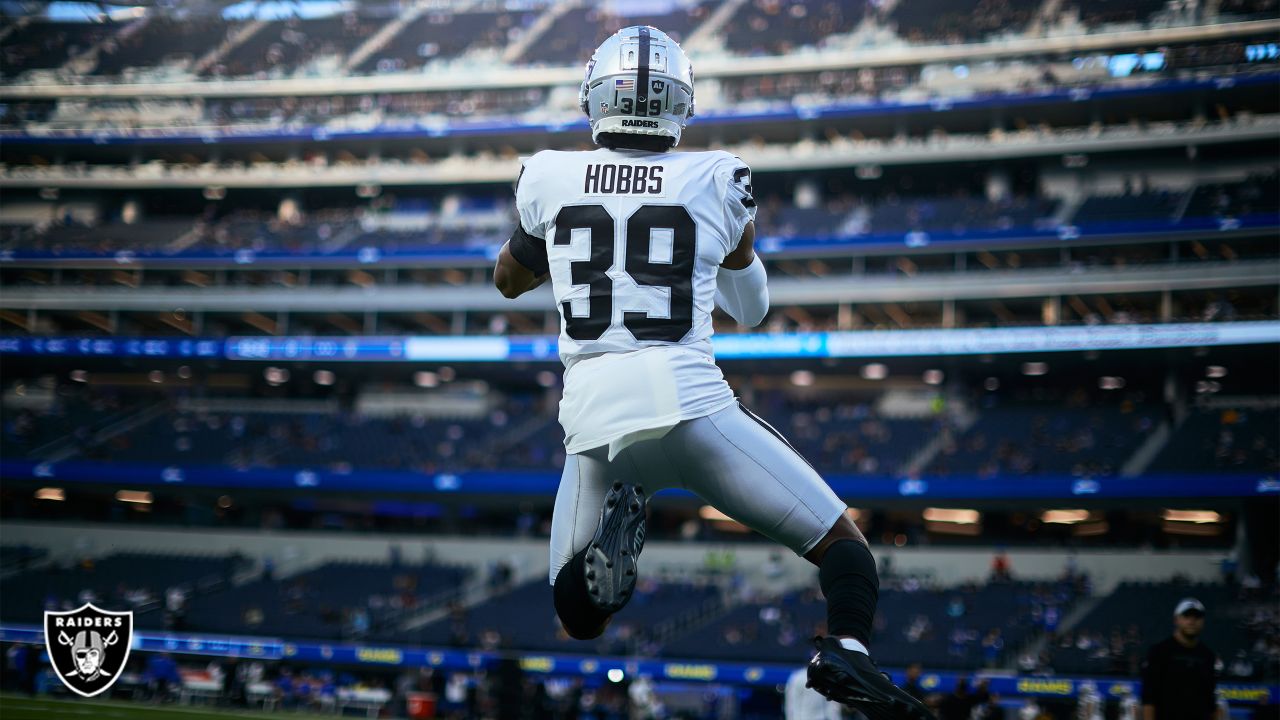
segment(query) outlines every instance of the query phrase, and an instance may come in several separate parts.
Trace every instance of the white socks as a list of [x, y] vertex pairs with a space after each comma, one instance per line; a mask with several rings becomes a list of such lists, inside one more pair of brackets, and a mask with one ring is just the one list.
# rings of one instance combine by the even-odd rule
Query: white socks
[[853, 638], [840, 638], [839, 643], [846, 649], [869, 655], [868, 648], [859, 641]]

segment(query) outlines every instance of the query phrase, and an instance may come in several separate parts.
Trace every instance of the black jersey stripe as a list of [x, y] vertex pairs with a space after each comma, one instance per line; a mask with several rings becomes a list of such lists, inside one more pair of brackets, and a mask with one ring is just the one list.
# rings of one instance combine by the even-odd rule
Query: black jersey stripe
[[645, 116], [647, 112], [650, 63], [650, 32], [648, 26], [640, 26], [639, 31], [638, 59], [636, 87], [636, 104], [634, 114], [638, 116]]
[[812, 464], [777, 430], [762, 418], [753, 412], [739, 401], [739, 408], [750, 418], [779, 440], [798, 457], [809, 466], [816, 471]]

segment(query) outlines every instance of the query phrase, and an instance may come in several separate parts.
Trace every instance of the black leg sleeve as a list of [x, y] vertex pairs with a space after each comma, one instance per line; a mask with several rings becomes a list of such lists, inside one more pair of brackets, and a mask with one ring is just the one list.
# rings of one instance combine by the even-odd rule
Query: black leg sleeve
[[596, 607], [589, 599], [584, 576], [585, 559], [587, 549], [584, 548], [562, 567], [557, 575], [554, 586], [554, 602], [557, 614], [567, 633], [575, 639], [586, 640], [598, 637], [602, 634], [606, 621], [610, 615]]
[[835, 636], [850, 636], [868, 646], [878, 598], [878, 578], [875, 560], [866, 545], [856, 540], [844, 539], [833, 543], [826, 551], [819, 569], [820, 586], [827, 600], [828, 614], [828, 634]]

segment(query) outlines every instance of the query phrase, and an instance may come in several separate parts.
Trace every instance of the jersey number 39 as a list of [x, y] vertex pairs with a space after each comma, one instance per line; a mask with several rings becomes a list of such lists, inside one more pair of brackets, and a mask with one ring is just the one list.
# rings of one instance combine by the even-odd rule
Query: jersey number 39
[[[624, 271], [640, 286], [669, 288], [670, 317], [650, 317], [646, 312], [623, 312], [623, 325], [639, 341], [679, 342], [693, 327], [693, 275], [696, 251], [696, 223], [685, 207], [680, 205], [646, 205], [639, 208], [626, 220]], [[557, 216], [553, 246], [569, 246], [573, 230], [588, 230], [590, 235], [590, 259], [570, 263], [571, 279], [573, 285], [589, 285], [589, 314], [585, 317], [573, 316], [569, 301], [561, 303], [567, 336], [579, 341], [597, 341], [611, 325], [613, 314], [613, 281], [606, 273], [614, 264], [614, 218], [603, 205], [593, 204], [564, 206]], [[655, 262], [650, 260], [653, 229], [669, 229], [673, 235], [670, 262]]]

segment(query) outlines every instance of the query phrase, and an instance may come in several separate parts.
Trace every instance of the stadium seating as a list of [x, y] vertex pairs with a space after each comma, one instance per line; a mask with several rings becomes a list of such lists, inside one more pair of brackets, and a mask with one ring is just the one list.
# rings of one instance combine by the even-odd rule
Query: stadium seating
[[[180, 411], [174, 408], [96, 446], [88, 442], [93, 430], [167, 397], [160, 393], [129, 393], [106, 395], [70, 394], [49, 413], [19, 412], [7, 416], [2, 438], [4, 451], [20, 458], [55, 440], [73, 435], [81, 458], [108, 462], [249, 467], [305, 467], [338, 471], [380, 469], [431, 472], [462, 469], [558, 469], [563, 461], [563, 435], [555, 414], [537, 395], [511, 393], [480, 416], [447, 418], [408, 414], [375, 418], [349, 412]], [[1069, 475], [1100, 478], [1115, 475], [1168, 413], [1160, 404], [1085, 404], [1080, 396], [1067, 405], [1016, 401], [977, 408], [976, 422], [960, 432], [946, 415], [905, 418], [882, 417], [875, 409], [874, 397], [846, 396], [823, 400], [773, 390], [759, 393], [751, 405], [823, 473], [900, 476], [928, 442], [942, 434], [944, 442], [925, 470], [935, 475]], [[1276, 471], [1280, 411], [1240, 409], [1193, 411], [1152, 462], [1149, 472], [1226, 471]]]
[[798, 402], [780, 403], [781, 397], [775, 397], [772, 402], [766, 400], [760, 411], [772, 425], [781, 429], [791, 443], [815, 466], [826, 471], [859, 474], [899, 474], [905, 471], [906, 464], [936, 433], [946, 422], [942, 419], [887, 419], [878, 417], [869, 405], [846, 400], [834, 403]]
[[940, 473], [995, 475], [1073, 474], [1079, 476], [1107, 476], [1117, 474], [1121, 466], [1159, 421], [1161, 413], [1158, 407], [1126, 407], [1082, 409], [1084, 408], [1001, 407], [985, 410], [978, 421], [964, 433], [953, 439], [934, 462], [933, 471]]
[[1197, 185], [1188, 203], [1183, 217], [1195, 218], [1204, 217], [1234, 217], [1255, 213], [1280, 211], [1280, 176], [1273, 174], [1232, 183]]
[[1125, 221], [1155, 219], [1173, 221], [1184, 193], [1153, 191], [1144, 193], [1129, 194], [1118, 196], [1092, 196], [1085, 200], [1073, 217], [1073, 222], [1080, 224], [1094, 222]]
[[885, 199], [874, 206], [869, 223], [869, 232], [947, 231], [959, 233], [1034, 227], [1037, 220], [1052, 212], [1052, 203], [1046, 200], [1037, 201], [1019, 198], [998, 202], [969, 198], [895, 198]]
[[[356, 74], [413, 72], [434, 61], [454, 61], [480, 52], [490, 62], [524, 37], [543, 13], [558, 12], [554, 29], [525, 46], [515, 63], [537, 65], [579, 65], [606, 36], [625, 25], [648, 24], [662, 29], [684, 42], [721, 4], [715, 0], [669, 4], [658, 11], [617, 15], [591, 4], [560, 11], [552, 4], [531, 3], [516, 9], [468, 6], [459, 11], [433, 6], [425, 12], [405, 7], [399, 11], [416, 15], [353, 68]], [[1039, 7], [1009, 0], [983, 0], [975, 5], [954, 0], [931, 0], [893, 5], [886, 15], [876, 5], [854, 8], [843, 3], [805, 0], [748, 0], [729, 15], [719, 33], [728, 52], [749, 55], [784, 55], [802, 48], [821, 47], [834, 36], [849, 34], [864, 24], [873, 29], [888, 27], [910, 43], [979, 42], [995, 36], [1021, 35]], [[180, 71], [192, 71], [192, 63], [247, 26], [248, 21], [213, 15], [170, 17], [155, 12], [130, 24], [105, 20], [97, 22], [35, 21], [3, 40], [4, 76], [13, 78], [28, 71], [63, 67], [74, 56], [102, 42], [102, 49], [91, 72], [98, 76], [116, 76], [132, 68], [145, 69], [168, 65]], [[263, 19], [235, 48], [199, 72], [217, 78], [290, 76], [322, 56], [344, 59], [387, 24], [401, 20], [394, 6], [364, 8], [320, 17], [296, 17]], [[1144, 23], [1166, 6], [1164, 0], [1076, 0], [1058, 9], [1087, 28], [1106, 25]], [[1231, 0], [1219, 8], [1223, 19], [1277, 16], [1275, 0]]]
[[145, 553], [116, 553], [100, 558], [83, 560], [73, 567], [65, 568], [54, 565], [25, 571], [0, 581], [0, 617], [7, 622], [38, 624], [42, 622], [44, 610], [72, 610], [89, 601], [107, 610], [135, 609], [135, 621], [139, 627], [164, 627], [166, 623], [165, 607], [170, 589], [179, 589], [187, 597], [227, 586], [240, 563], [235, 556], [211, 556]]
[[77, 55], [89, 49], [104, 39], [119, 31], [122, 26], [113, 22], [94, 23], [74, 22], [33, 22], [17, 32], [11, 33], [0, 46], [0, 52], [5, 60], [0, 71], [0, 77], [12, 77], [29, 70], [58, 68]]
[[701, 1], [690, 5], [670, 4], [669, 12], [653, 14], [613, 16], [593, 3], [567, 10], [557, 21], [555, 30], [541, 37], [526, 49], [518, 60], [520, 64], [541, 65], [581, 65], [604, 39], [623, 27], [634, 25], [649, 25], [661, 29], [678, 42], [683, 41], [701, 21], [708, 16], [715, 4]]
[[1112, 24], [1131, 24], [1144, 22], [1154, 13], [1165, 6], [1165, 0], [1073, 0], [1065, 5], [1069, 8], [1078, 8], [1080, 19], [1086, 26], [1093, 27]]
[[261, 634], [265, 632], [291, 637], [321, 639], [365, 637], [401, 622], [407, 614], [443, 605], [454, 598], [469, 574], [465, 568], [439, 565], [392, 565], [380, 563], [330, 562], [318, 568], [282, 579], [266, 577], [219, 592], [191, 598], [183, 621], [188, 630], [228, 634]]
[[0, 453], [7, 457], [21, 457], [40, 458], [42, 448], [61, 441], [70, 441], [78, 447], [87, 446], [96, 431], [135, 412], [141, 407], [154, 400], [149, 393], [119, 393], [92, 390], [64, 384], [49, 409], [21, 408], [5, 408], [3, 423], [0, 427]]
[[1203, 639], [1225, 662], [1235, 657], [1242, 651], [1253, 660], [1259, 675], [1274, 673], [1274, 660], [1268, 657], [1264, 644], [1256, 650], [1257, 628], [1250, 628], [1252, 614], [1257, 607], [1254, 603], [1242, 602], [1234, 588], [1221, 584], [1153, 583], [1125, 582], [1105, 598], [1067, 633], [1063, 633], [1051, 643], [1051, 664], [1054, 671], [1062, 673], [1137, 675], [1148, 647], [1173, 633], [1173, 608], [1182, 598], [1193, 597], [1205, 604], [1207, 615]]
[[1150, 471], [1176, 472], [1194, 468], [1234, 471], [1275, 472], [1280, 468], [1278, 453], [1280, 449], [1280, 409], [1215, 408], [1194, 410], [1176, 431], [1149, 467]]
[[722, 29], [725, 45], [736, 53], [750, 55], [784, 55], [799, 48], [820, 46], [828, 36], [851, 32], [863, 18], [864, 11], [840, 2], [806, 2], [802, 0], [749, 0], [738, 9]]
[[[73, 252], [110, 254], [129, 250], [167, 253], [197, 252], [229, 255], [242, 250], [313, 254], [335, 248], [372, 246], [388, 252], [443, 245], [466, 246], [499, 244], [510, 231], [511, 198], [479, 195], [462, 198], [448, 213], [435, 206], [437, 202], [402, 198], [391, 213], [411, 222], [407, 224], [383, 223], [376, 212], [348, 207], [321, 209], [293, 222], [284, 223], [268, 212], [236, 211], [209, 223], [191, 218], [156, 216], [131, 224], [113, 222], [92, 226], [72, 222], [54, 223], [42, 228], [15, 229], [0, 238], [0, 249], [47, 252], [62, 256]], [[1044, 227], [1059, 209], [1060, 201], [1045, 197], [1015, 197], [998, 201], [966, 196], [895, 195], [869, 200], [850, 194], [835, 194], [816, 207], [799, 207], [779, 196], [760, 196], [759, 232], [765, 237], [851, 237], [918, 232], [943, 232], [961, 235], [1022, 229], [1028, 232]], [[1135, 195], [1088, 197], [1068, 220], [1068, 224], [1138, 222], [1172, 223], [1176, 220], [1280, 212], [1280, 186], [1274, 174], [1226, 184], [1207, 184], [1195, 187], [1188, 202], [1185, 192], [1153, 192]], [[420, 110], [460, 116], [470, 115], [478, 98], [437, 94]], [[302, 101], [288, 110], [291, 118], [322, 117], [331, 109], [326, 99]], [[238, 102], [218, 105], [215, 113], [256, 113], [274, 106]], [[497, 112], [526, 91], [493, 94], [487, 111]], [[400, 96], [383, 108], [388, 112], [408, 112], [417, 96]]]
[[194, 218], [181, 218], [149, 219], [134, 223], [112, 222], [94, 226], [71, 222], [52, 224], [42, 230], [23, 233], [6, 241], [5, 246], [8, 250], [19, 246], [25, 250], [47, 252], [57, 255], [73, 251], [82, 252], [98, 252], [108, 254], [124, 251], [161, 250], [194, 228]]
[[1220, 12], [1230, 17], [1265, 18], [1273, 18], [1280, 15], [1280, 5], [1274, 0], [1224, 0], [1220, 7]]
[[890, 17], [902, 37], [913, 43], [936, 42], [955, 43], [980, 41], [991, 35], [1016, 34], [1025, 28], [1037, 8], [1035, 5], [1009, 0], [982, 0], [976, 4], [959, 0], [926, 0], [922, 2], [899, 3], [895, 6]]
[[204, 53], [215, 48], [236, 25], [218, 17], [173, 19], [164, 17], [150, 18], [141, 29], [126, 35], [122, 34], [108, 41], [99, 54], [94, 75], [115, 76], [130, 68], [143, 68], [157, 65], [164, 61], [180, 60], [187, 67]]
[[455, 59], [471, 51], [504, 47], [511, 37], [528, 28], [536, 15], [531, 12], [498, 10], [454, 13], [444, 9], [425, 13], [402, 29], [382, 48], [371, 55], [355, 69], [362, 74], [414, 71], [433, 61], [447, 61]]
[[[442, 419], [408, 415], [392, 418], [369, 418], [351, 414], [173, 412], [159, 417], [86, 453], [91, 457], [113, 462], [206, 465], [228, 465], [234, 467], [309, 467], [341, 471], [356, 468], [414, 470], [430, 472], [448, 468], [491, 468], [504, 460], [489, 449], [501, 439], [507, 424], [524, 415], [532, 404], [529, 398], [515, 397], [486, 417]], [[562, 438], [557, 427], [538, 441], [545, 450], [514, 455], [538, 459], [544, 468], [558, 461], [555, 448]]]
[[[551, 589], [545, 577], [518, 586], [471, 608], [454, 610], [449, 617], [423, 627], [413, 634], [414, 641], [425, 645], [446, 646], [474, 646], [572, 652], [581, 652], [589, 645], [571, 640], [561, 631], [555, 612]], [[682, 622], [714, 612], [721, 604], [719, 589], [714, 586], [677, 581], [665, 582], [642, 578], [630, 603], [617, 616], [595, 649], [610, 654], [634, 652], [653, 643], [655, 629], [659, 627], [677, 628]]]
[[[895, 667], [920, 662], [931, 668], [992, 666], [1003, 661], [1006, 654], [1045, 629], [1046, 618], [1061, 618], [1077, 597], [1073, 583], [999, 583], [951, 588], [927, 589], [910, 582], [897, 584], [886, 581], [881, 588], [873, 639], [878, 662]], [[826, 627], [825, 602], [813, 591], [790, 593], [772, 600], [748, 603], [729, 610], [725, 615], [663, 646], [662, 656], [676, 658], [705, 657], [724, 660], [803, 663], [811, 654], [809, 639]]]
[[286, 76], [321, 55], [345, 56], [376, 32], [384, 18], [366, 18], [355, 11], [326, 17], [310, 19], [290, 18], [269, 23], [221, 59], [219, 63], [208, 70], [211, 75], [229, 77], [252, 76]]
[[45, 549], [23, 544], [6, 544], [0, 546], [0, 572], [5, 572], [25, 569], [32, 564], [38, 562], [48, 555]]

